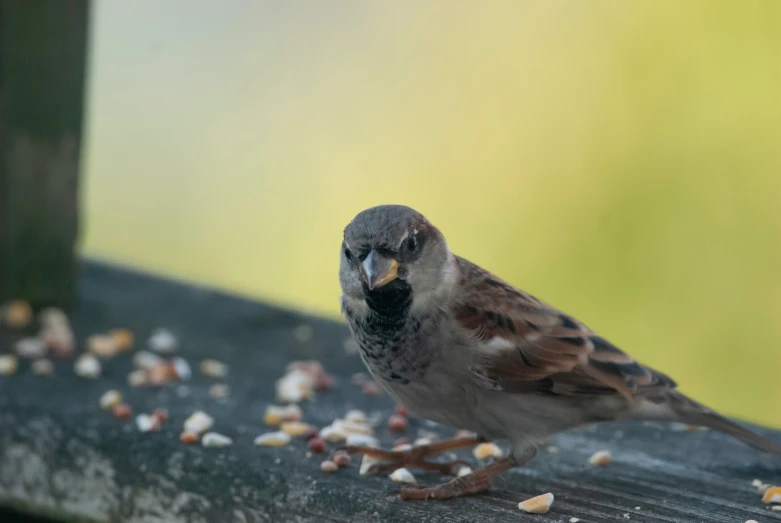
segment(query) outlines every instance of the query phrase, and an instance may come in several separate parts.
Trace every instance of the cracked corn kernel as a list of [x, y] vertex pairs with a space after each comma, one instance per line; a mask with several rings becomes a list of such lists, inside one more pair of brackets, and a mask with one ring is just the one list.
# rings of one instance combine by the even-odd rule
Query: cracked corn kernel
[[133, 347], [134, 339], [133, 334], [129, 330], [120, 328], [109, 331], [108, 335], [113, 339], [115, 344], [119, 350], [127, 350]]
[[416, 483], [415, 477], [408, 469], [404, 468], [400, 468], [391, 473], [389, 477], [392, 481], [402, 483]]
[[781, 487], [777, 486], [770, 486], [764, 493], [762, 498], [762, 502], [766, 504], [781, 504]]
[[208, 431], [214, 425], [214, 419], [210, 416], [202, 411], [197, 411], [187, 418], [184, 423], [184, 431], [189, 432], [193, 432], [197, 434], [202, 434]]
[[321, 463], [320, 467], [322, 472], [333, 472], [337, 471], [339, 467], [338, 466], [337, 464], [330, 460], [326, 460], [322, 462]]
[[608, 465], [611, 461], [612, 457], [610, 451], [605, 450], [601, 450], [594, 453], [588, 460], [589, 464], [599, 467], [604, 467]]
[[500, 447], [494, 443], [490, 442], [486, 443], [482, 443], [476, 446], [473, 450], [473, 454], [476, 459], [481, 460], [485, 460], [489, 458], [500, 458], [504, 455]]
[[92, 354], [101, 357], [113, 357], [119, 352], [119, 348], [114, 338], [107, 335], [92, 335], [87, 340], [87, 350]]
[[311, 432], [311, 425], [304, 422], [298, 421], [292, 421], [290, 422], [283, 422], [280, 427], [282, 431], [290, 436], [298, 437], [306, 435]]
[[547, 513], [554, 500], [554, 497], [552, 493], [546, 493], [541, 495], [531, 498], [519, 503], [518, 508], [528, 513]]
[[279, 425], [283, 422], [300, 421], [303, 416], [301, 409], [295, 404], [282, 407], [272, 405], [267, 408], [264, 415], [264, 423], [268, 425]]
[[16, 328], [22, 328], [28, 326], [32, 319], [32, 309], [28, 302], [20, 300], [15, 300], [7, 304], [5, 308], [4, 315], [5, 322], [9, 327]]

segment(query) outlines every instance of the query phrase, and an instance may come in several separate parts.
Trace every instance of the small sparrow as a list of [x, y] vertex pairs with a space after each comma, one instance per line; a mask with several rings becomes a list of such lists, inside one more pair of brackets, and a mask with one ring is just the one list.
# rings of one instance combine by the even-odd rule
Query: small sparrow
[[510, 455], [473, 472], [437, 486], [410, 485], [400, 490], [401, 499], [446, 498], [488, 490], [492, 478], [511, 468], [525, 465], [552, 434], [592, 423], [631, 420], [673, 421], [703, 426], [727, 433], [762, 451], [781, 455], [781, 446], [755, 434], [680, 393], [672, 378], [640, 363], [575, 318], [518, 289], [476, 265], [452, 253], [440, 231], [421, 214], [406, 206], [382, 205], [361, 212], [346, 226], [340, 254], [341, 305], [365, 366], [388, 393], [417, 416], [476, 433], [477, 437], [440, 441], [397, 453], [369, 447], [344, 447], [348, 451], [388, 461], [379, 469], [392, 470], [403, 466], [456, 474], [461, 462], [439, 463], [424, 460], [427, 456], [489, 440], [507, 440], [512, 448]]

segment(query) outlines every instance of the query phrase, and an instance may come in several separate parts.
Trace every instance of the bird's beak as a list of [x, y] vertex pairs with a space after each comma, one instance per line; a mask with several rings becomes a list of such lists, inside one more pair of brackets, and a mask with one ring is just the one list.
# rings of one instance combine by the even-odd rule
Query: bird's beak
[[360, 266], [360, 271], [363, 278], [370, 290], [381, 287], [397, 278], [398, 264], [396, 260], [387, 258], [382, 256], [375, 250], [371, 250], [369, 254]]

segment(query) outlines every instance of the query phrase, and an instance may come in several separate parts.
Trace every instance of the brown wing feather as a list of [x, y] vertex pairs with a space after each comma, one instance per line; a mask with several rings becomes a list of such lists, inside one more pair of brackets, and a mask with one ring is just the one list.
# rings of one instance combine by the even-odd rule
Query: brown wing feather
[[644, 366], [572, 317], [561, 312], [532, 296], [513, 287], [466, 260], [458, 258], [461, 274], [460, 283], [463, 299], [456, 309], [456, 317], [459, 324], [471, 332], [484, 349], [473, 368], [477, 381], [488, 387], [511, 392], [536, 392], [560, 395], [589, 395], [620, 394], [630, 398], [645, 391], [676, 387], [675, 382], [664, 374]]

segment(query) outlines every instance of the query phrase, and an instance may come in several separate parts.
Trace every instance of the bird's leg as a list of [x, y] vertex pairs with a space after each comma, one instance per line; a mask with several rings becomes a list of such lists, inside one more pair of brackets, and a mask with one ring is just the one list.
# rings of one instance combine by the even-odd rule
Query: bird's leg
[[485, 440], [475, 437], [444, 440], [414, 447], [407, 450], [399, 451], [389, 451], [371, 447], [359, 446], [347, 446], [336, 449], [336, 452], [342, 451], [351, 454], [359, 454], [388, 462], [374, 465], [370, 471], [377, 473], [386, 473], [404, 467], [412, 467], [429, 471], [436, 471], [442, 474], [456, 474], [460, 465], [468, 466], [467, 462], [461, 460], [439, 463], [427, 461], [423, 458], [447, 451], [461, 448], [475, 446]]
[[433, 486], [413, 485], [403, 487], [399, 493], [399, 499], [404, 500], [413, 500], [444, 499], [482, 492], [490, 489], [492, 479], [517, 465], [517, 461], [511, 457], [505, 457], [494, 462], [467, 475], [455, 478], [449, 482]]

